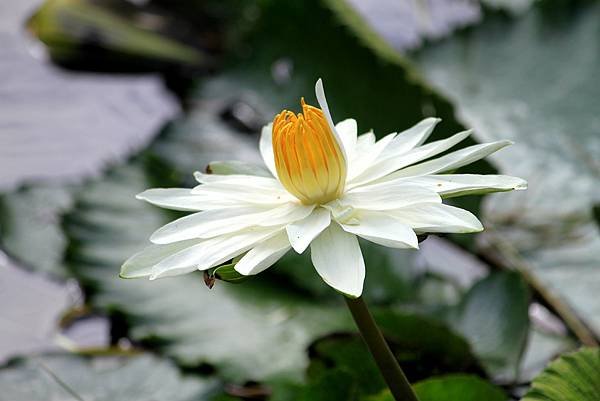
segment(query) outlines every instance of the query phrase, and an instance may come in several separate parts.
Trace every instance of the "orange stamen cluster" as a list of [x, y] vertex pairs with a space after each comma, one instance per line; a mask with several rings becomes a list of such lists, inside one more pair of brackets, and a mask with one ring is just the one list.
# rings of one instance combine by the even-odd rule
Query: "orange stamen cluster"
[[274, 118], [272, 139], [276, 168], [279, 179], [287, 190], [305, 204], [323, 204], [337, 198], [343, 193], [346, 176], [346, 163], [339, 144], [327, 122], [323, 112], [318, 108], [308, 105], [301, 98], [302, 113], [295, 114], [285, 109]]

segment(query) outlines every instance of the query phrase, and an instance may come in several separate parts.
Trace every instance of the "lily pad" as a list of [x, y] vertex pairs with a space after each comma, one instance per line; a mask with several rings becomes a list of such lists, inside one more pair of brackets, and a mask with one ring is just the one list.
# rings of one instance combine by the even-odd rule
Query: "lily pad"
[[65, 311], [76, 306], [73, 289], [64, 283], [57, 283], [39, 275], [26, 271], [7, 259], [0, 261], [0, 302], [3, 306], [0, 310], [0, 319], [2, 326], [0, 333], [0, 364], [13, 357], [27, 353], [55, 351], [60, 348], [58, 323]]
[[150, 75], [108, 76], [62, 70], [39, 58], [32, 57], [31, 42], [23, 28], [26, 19], [40, 2], [35, 0], [4, 0], [0, 13], [0, 40], [3, 56], [0, 62], [0, 75], [3, 79], [0, 95], [0, 108], [2, 112], [2, 129], [0, 133], [0, 170], [4, 172], [0, 177], [0, 190], [11, 190], [23, 184], [45, 180], [57, 184], [78, 182], [91, 176], [98, 176], [108, 163], [122, 161], [146, 146], [162, 126], [179, 112], [179, 106], [174, 98], [166, 89], [160, 77]]
[[512, 381], [517, 378], [519, 363], [525, 348], [529, 326], [528, 310], [530, 297], [528, 288], [518, 273], [511, 272], [497, 272], [478, 282], [467, 293], [459, 305], [448, 314], [447, 321], [449, 325], [468, 339], [475, 353], [483, 363], [487, 371], [497, 379], [503, 381]]
[[22, 264], [34, 270], [50, 274], [56, 277], [64, 278], [68, 276], [62, 264], [63, 254], [67, 241], [62, 231], [60, 215], [72, 206], [72, 194], [75, 187], [52, 185], [28, 186], [14, 192], [5, 194], [0, 197], [0, 243], [3, 249]]
[[148, 355], [142, 355], [125, 357], [103, 356], [87, 358], [68, 354], [54, 354], [28, 357], [14, 362], [0, 369], [0, 385], [3, 400], [20, 401], [78, 400], [113, 401], [113, 400], [144, 401], [150, 399], [160, 401], [196, 401], [209, 400], [216, 384], [210, 380], [193, 377], [184, 377], [173, 363]]
[[[414, 390], [420, 401], [507, 401], [507, 396], [497, 387], [476, 376], [468, 375], [446, 375], [448, 376], [434, 377], [417, 383], [413, 386]], [[395, 401], [388, 390], [376, 396], [369, 397], [364, 401]]]
[[466, 35], [460, 35], [424, 49], [416, 58], [427, 80], [454, 103], [459, 120], [474, 128], [477, 138], [482, 140], [513, 139], [517, 144], [510, 150], [491, 157], [503, 173], [520, 176], [529, 181], [529, 191], [487, 197], [483, 218], [497, 229], [485, 233], [488, 244], [501, 244], [502, 253], [510, 263], [515, 253], [522, 268], [528, 269], [555, 294], [562, 298], [600, 335], [600, 301], [596, 295], [600, 280], [600, 238], [592, 217], [592, 206], [600, 197], [598, 182], [600, 143], [598, 111], [600, 90], [597, 80], [600, 57], [595, 41], [600, 31], [600, 6], [594, 3], [554, 8], [555, 13], [546, 13], [544, 9], [535, 8], [518, 19], [491, 17]]
[[354, 29], [364, 32], [364, 22], [357, 18], [357, 12], [361, 14], [367, 23], [372, 25], [373, 29], [395, 48], [400, 51], [413, 50], [422, 46], [425, 41], [439, 39], [449, 35], [454, 31], [463, 27], [478, 23], [482, 17], [481, 8], [478, 2], [465, 0], [459, 0], [450, 2], [438, 1], [421, 2], [413, 0], [400, 2], [391, 1], [367, 2], [356, 0], [325, 0], [339, 16], [341, 20], [350, 25], [354, 24]]
[[576, 352], [564, 355], [550, 364], [540, 375], [533, 380], [531, 389], [520, 401], [594, 401], [600, 399], [600, 382], [599, 378], [600, 366], [600, 350], [596, 348], [583, 348]]
[[460, 375], [448, 375], [450, 376], [437, 377], [425, 380], [415, 384], [414, 389], [420, 401], [479, 401], [483, 400], [490, 401], [505, 401], [507, 397], [502, 390], [476, 376]]

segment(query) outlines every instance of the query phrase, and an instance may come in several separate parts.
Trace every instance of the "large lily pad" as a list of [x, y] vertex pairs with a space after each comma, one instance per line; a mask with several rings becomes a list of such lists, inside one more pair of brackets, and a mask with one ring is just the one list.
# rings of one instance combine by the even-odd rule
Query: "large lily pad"
[[0, 177], [0, 189], [7, 190], [35, 180], [74, 181], [99, 174], [109, 162], [121, 161], [146, 146], [161, 127], [179, 111], [179, 107], [172, 95], [168, 94], [162, 80], [156, 76], [101, 76], [92, 74], [63, 71], [33, 56], [31, 50], [31, 39], [26, 36], [23, 26], [25, 20], [39, 3], [35, 0], [3, 0], [3, 5], [0, 9], [0, 42], [2, 46], [2, 57], [0, 61], [0, 73], [3, 82], [0, 91], [0, 108], [2, 112], [2, 128], [0, 132], [0, 170], [4, 172]]
[[599, 121], [598, 116], [600, 89], [597, 80], [600, 57], [596, 40], [600, 32], [600, 7], [597, 3], [564, 9], [560, 16], [534, 9], [519, 19], [491, 18], [468, 34], [456, 37], [426, 49], [416, 57], [427, 79], [454, 103], [460, 120], [474, 128], [478, 138], [485, 140], [512, 139], [517, 143], [510, 151], [502, 152], [493, 158], [503, 172], [524, 177], [529, 181], [529, 191], [489, 198], [484, 217], [497, 226], [496, 232], [490, 232], [489, 244], [505, 244], [504, 250], [516, 249], [523, 268], [528, 268], [549, 288], [563, 298], [600, 334], [600, 304], [596, 295], [600, 280], [600, 237], [592, 219], [592, 206], [600, 196], [598, 155], [600, 151]]
[[2, 327], [0, 331], [0, 363], [4, 363], [7, 359], [20, 355], [33, 352], [45, 352], [59, 349], [59, 332], [58, 323], [63, 313], [76, 304], [68, 285], [64, 283], [57, 283], [39, 275], [24, 270], [15, 265], [0, 253], [0, 302], [3, 306], [0, 310], [0, 320]]
[[163, 401], [200, 401], [210, 399], [210, 395], [214, 390], [214, 382], [200, 378], [184, 377], [173, 363], [148, 355], [142, 355], [126, 357], [111, 357], [107, 356], [88, 358], [66, 354], [55, 354], [30, 357], [16, 361], [0, 369], [0, 387], [2, 391], [0, 399], [14, 401], [59, 401], [68, 400], [79, 401], [84, 400], [107, 401], [119, 400], [138, 401], [152, 400]]

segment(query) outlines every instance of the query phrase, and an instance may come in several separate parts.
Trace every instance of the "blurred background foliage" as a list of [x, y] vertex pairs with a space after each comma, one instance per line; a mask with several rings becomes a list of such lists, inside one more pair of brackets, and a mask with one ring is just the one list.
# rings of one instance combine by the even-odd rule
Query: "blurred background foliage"
[[[23, 267], [6, 270], [15, 277], [4, 282], [0, 318], [12, 326], [0, 339], [3, 359], [11, 361], [0, 371], [0, 398], [13, 401], [58, 399], [131, 400], [332, 400], [379, 401], [391, 399], [339, 296], [322, 283], [304, 255], [290, 254], [268, 271], [239, 285], [218, 281], [209, 291], [201, 273], [151, 282], [119, 279], [119, 267], [126, 258], [145, 246], [150, 233], [177, 214], [139, 203], [133, 196], [150, 186], [192, 186], [192, 173], [215, 160], [260, 163], [256, 148], [259, 129], [281, 108], [297, 109], [301, 95], [314, 105], [313, 84], [323, 77], [334, 119], [356, 118], [361, 132], [373, 129], [378, 136], [402, 130], [430, 115], [444, 119], [432, 138], [441, 139], [467, 127], [475, 129], [474, 142], [510, 138], [517, 144], [490, 160], [467, 166], [461, 172], [504, 173], [524, 177], [531, 183], [528, 192], [461, 199], [459, 205], [477, 213], [488, 229], [479, 235], [428, 237], [419, 252], [388, 250], [362, 242], [368, 271], [364, 296], [375, 309], [375, 317], [422, 401], [519, 400], [549, 361], [580, 346], [597, 347], [600, 336], [600, 242], [593, 206], [600, 203], [600, 142], [598, 112], [600, 108], [600, 7], [596, 2], [529, 0], [362, 2], [357, 0], [255, 1], [203, 1], [50, 0], [30, 3], [33, 12], [18, 22], [34, 42], [42, 43], [51, 63], [61, 66], [42, 79], [30, 75], [31, 84], [46, 89], [36, 108], [54, 102], [69, 111], [78, 101], [82, 108], [101, 108], [95, 125], [87, 112], [74, 113], [61, 124], [89, 127], [78, 136], [96, 137], [92, 147], [103, 150], [112, 139], [99, 121], [116, 117], [114, 137], [132, 135], [118, 126], [135, 126], [142, 138], [100, 156], [92, 169], [24, 174], [7, 183], [0, 201], [0, 242], [8, 257], [0, 265]], [[562, 382], [547, 371], [538, 377], [524, 400], [564, 400], [577, 393], [599, 400], [598, 351], [590, 348], [563, 357], [548, 368], [561, 370]], [[5, 134], [4, 168], [52, 157], [75, 167], [91, 156], [84, 151], [56, 146], [55, 141], [80, 143], [45, 113], [16, 114], [48, 130], [55, 140], [40, 142], [35, 128], [26, 148]], [[54, 91], [82, 78], [106, 83], [107, 77], [118, 77], [120, 86], [157, 76], [167, 90], [128, 89], [120, 98], [86, 86], [73, 89], [74, 97], [54, 100]], [[0, 63], [13, 72], [40, 61], [22, 56]], [[26, 45], [22, 35], [6, 28], [0, 38], [14, 47]], [[33, 342], [22, 349], [14, 346], [16, 337], [27, 342], [43, 314], [46, 321]], [[25, 86], [3, 84], [0, 90], [16, 99]], [[6, 3], [4, 15], [18, 9], [17, 0]], [[66, 301], [55, 294], [76, 292]], [[28, 282], [23, 291], [7, 288]], [[578, 393], [565, 383], [578, 381]], [[131, 102], [142, 109], [132, 116]], [[152, 125], [135, 125], [155, 117]]]

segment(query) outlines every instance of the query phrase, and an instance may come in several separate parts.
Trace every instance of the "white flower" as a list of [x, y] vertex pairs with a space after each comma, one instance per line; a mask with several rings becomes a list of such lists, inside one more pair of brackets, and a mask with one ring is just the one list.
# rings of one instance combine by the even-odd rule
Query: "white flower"
[[121, 276], [128, 278], [148, 276], [152, 279], [212, 268], [237, 257], [236, 271], [244, 275], [254, 275], [270, 267], [290, 249], [302, 254], [310, 245], [312, 264], [325, 282], [335, 289], [351, 297], [361, 296], [365, 274], [365, 267], [357, 236], [392, 248], [418, 248], [417, 234], [442, 232], [449, 233], [477, 232], [484, 229], [478, 219], [468, 211], [441, 203], [443, 198], [526, 188], [526, 182], [520, 178], [498, 175], [442, 174], [481, 159], [511, 143], [504, 141], [474, 145], [431, 159], [467, 138], [471, 132], [461, 132], [448, 138], [423, 145], [440, 119], [427, 118], [404, 132], [390, 134], [377, 141], [373, 132], [358, 136], [356, 120], [347, 119], [334, 126], [325, 97], [321, 80], [316, 82], [316, 94], [321, 110], [302, 103], [302, 114], [284, 111], [275, 117], [274, 122], [262, 128], [260, 150], [270, 176], [194, 174], [200, 185], [192, 189], [151, 189], [139, 194], [138, 198], [165, 208], [195, 212], [157, 230], [149, 239], [155, 244], [130, 258], [122, 267]]

